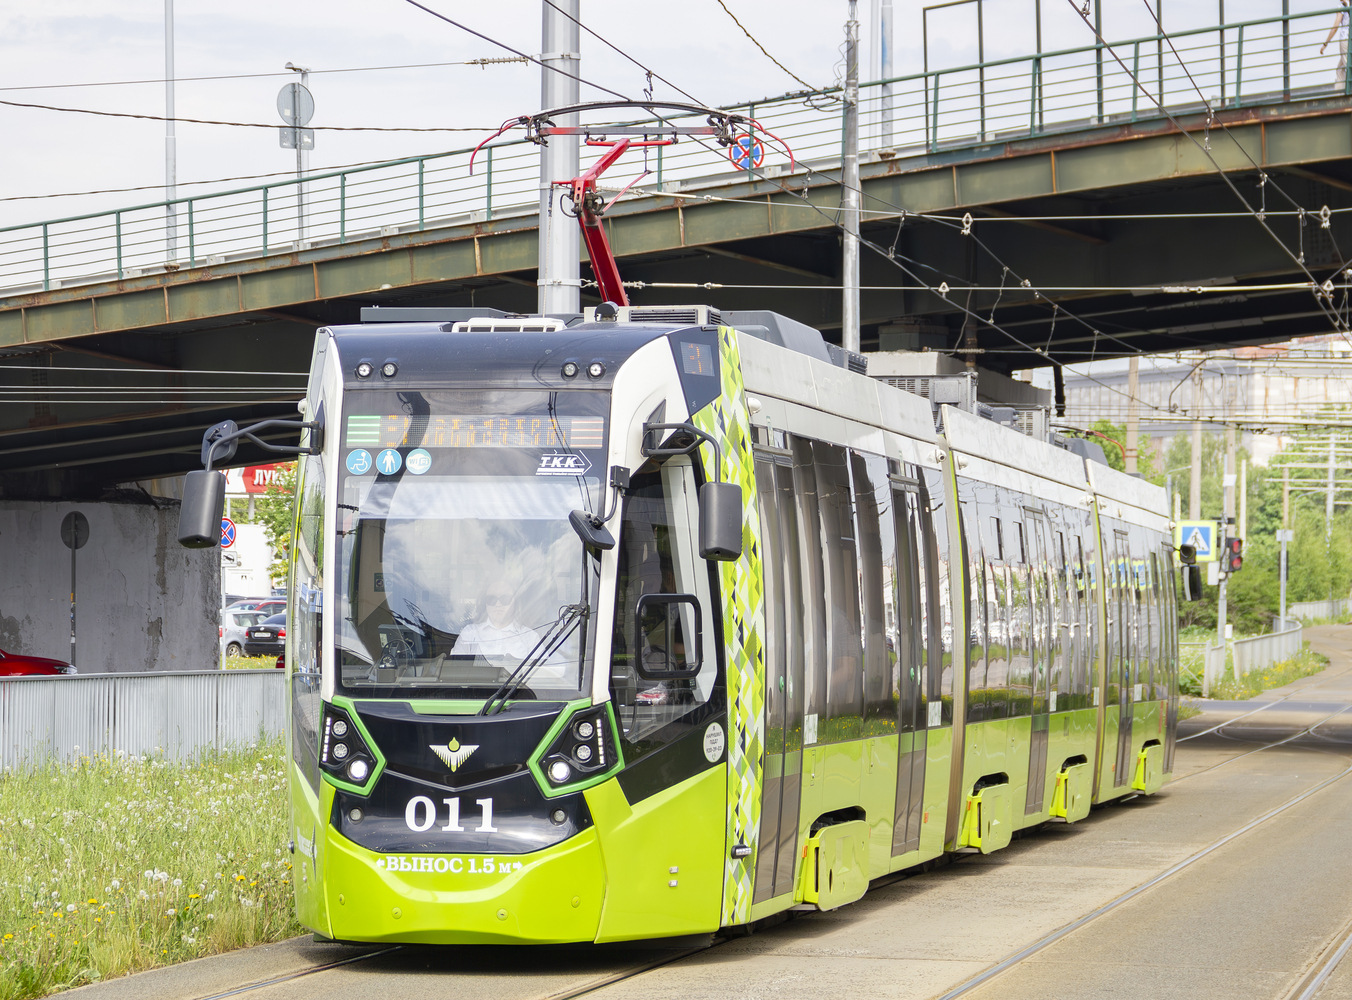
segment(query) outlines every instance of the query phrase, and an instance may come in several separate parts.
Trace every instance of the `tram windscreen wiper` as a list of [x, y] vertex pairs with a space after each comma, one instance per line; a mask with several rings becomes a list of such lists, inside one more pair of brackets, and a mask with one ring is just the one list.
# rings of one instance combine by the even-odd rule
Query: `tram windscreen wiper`
[[477, 714], [483, 716], [500, 712], [507, 702], [526, 681], [535, 668], [543, 663], [557, 651], [589, 613], [589, 608], [585, 603], [564, 605], [558, 618], [554, 620], [520, 664], [488, 699]]

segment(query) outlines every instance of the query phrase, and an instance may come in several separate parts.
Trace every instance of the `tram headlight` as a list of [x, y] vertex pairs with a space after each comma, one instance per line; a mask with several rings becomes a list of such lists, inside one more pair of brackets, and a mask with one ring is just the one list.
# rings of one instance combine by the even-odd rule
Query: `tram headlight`
[[572, 379], [578, 375], [580, 368], [577, 362], [573, 361], [566, 361], [561, 368], [561, 373], [564, 378]]
[[370, 377], [375, 369], [370, 362], [364, 361], [359, 363], [356, 369], [356, 374], [358, 378], [365, 379]]
[[595, 379], [600, 378], [606, 374], [606, 367], [603, 362], [595, 361], [588, 366], [588, 373], [591, 378]]
[[392, 378], [398, 371], [397, 365], [391, 361], [385, 363], [382, 367], [381, 372], [384, 378]]
[[620, 761], [617, 739], [607, 703], [581, 709], [565, 722], [539, 755], [539, 772], [548, 790], [599, 777], [613, 769]]
[[376, 767], [377, 756], [368, 746], [362, 733], [347, 710], [333, 705], [325, 705], [321, 720], [319, 754], [320, 767], [335, 779], [363, 786], [370, 778]]

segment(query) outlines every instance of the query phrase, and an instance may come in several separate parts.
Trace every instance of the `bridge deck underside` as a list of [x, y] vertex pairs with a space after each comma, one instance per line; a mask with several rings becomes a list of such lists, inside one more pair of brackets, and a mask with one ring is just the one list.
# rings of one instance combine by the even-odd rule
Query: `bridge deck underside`
[[[1327, 309], [1342, 306], [1342, 248], [1352, 241], [1352, 123], [1345, 98], [1221, 113], [1205, 139], [1195, 118], [1185, 121], [1190, 137], [1165, 122], [1110, 126], [900, 159], [872, 158], [863, 168], [862, 338], [864, 349], [970, 350], [981, 365], [998, 371], [1124, 355], [1266, 342], [1331, 330]], [[537, 251], [534, 218], [510, 219], [386, 236], [277, 256], [0, 298], [0, 496], [63, 495], [196, 468], [201, 429], [219, 418], [292, 414], [317, 325], [355, 321], [361, 305], [481, 306], [528, 312], [535, 308]], [[829, 171], [751, 179], [672, 197], [618, 203], [607, 220], [625, 280], [649, 284], [630, 293], [634, 303], [706, 302], [722, 308], [772, 308], [839, 336], [840, 297], [839, 189]], [[145, 397], [71, 399], [50, 389], [84, 380], [121, 386], [134, 371]], [[1310, 280], [1336, 282], [1331, 304], [1308, 290], [1265, 287]], [[240, 461], [261, 461], [265, 453], [242, 448]], [[1163, 290], [1223, 285], [1221, 292]], [[1317, 214], [1325, 205], [1333, 212], [1325, 228]], [[297, 373], [260, 380], [256, 371]]]

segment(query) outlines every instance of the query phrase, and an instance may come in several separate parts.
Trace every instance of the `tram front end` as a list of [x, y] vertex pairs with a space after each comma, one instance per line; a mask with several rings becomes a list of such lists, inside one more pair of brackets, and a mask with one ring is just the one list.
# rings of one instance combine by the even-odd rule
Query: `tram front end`
[[317, 334], [298, 465], [287, 640], [293, 872], [298, 918], [322, 937], [351, 942], [522, 943], [599, 941], [713, 931], [722, 924], [730, 836], [724, 619], [721, 574], [742, 558], [742, 489], [718, 472], [737, 460], [715, 415], [725, 407], [729, 330], [604, 322], [564, 325], [538, 320], [509, 331], [463, 324], [388, 324], [322, 329]]

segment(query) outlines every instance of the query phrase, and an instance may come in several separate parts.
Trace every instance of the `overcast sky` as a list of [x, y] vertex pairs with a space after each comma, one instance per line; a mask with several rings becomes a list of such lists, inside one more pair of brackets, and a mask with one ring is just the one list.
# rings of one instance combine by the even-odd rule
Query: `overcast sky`
[[[313, 68], [314, 125], [444, 126], [490, 128], [509, 117], [539, 109], [540, 68], [530, 65], [463, 66], [360, 72], [318, 72], [421, 63], [445, 63], [509, 54], [401, 0], [210, 0], [175, 0], [177, 116], [280, 125], [275, 103], [288, 61]], [[165, 65], [163, 0], [45, 0], [41, 4], [0, 5], [0, 100], [135, 114], [164, 115], [163, 82], [111, 85], [118, 81], [162, 81]], [[160, 200], [165, 176], [165, 124], [0, 105], [0, 131], [4, 135], [0, 225], [11, 225]], [[709, 105], [731, 103], [798, 90], [801, 85], [758, 50], [716, 0], [581, 0], [582, 22], [639, 61]], [[789, 70], [814, 84], [829, 85], [839, 77], [847, 0], [724, 0], [749, 31]], [[277, 130], [179, 123], [176, 142], [179, 195], [201, 192], [187, 183], [293, 169], [294, 153], [279, 148]], [[928, 28], [930, 68], [971, 63], [977, 54], [976, 5], [947, 6], [924, 17], [918, 0], [895, 0], [895, 73], [916, 73], [924, 66], [923, 29]], [[472, 146], [480, 134], [319, 133], [310, 169]], [[540, 52], [540, 0], [427, 0], [425, 5], [526, 53]], [[983, 0], [986, 58], [1029, 53], [1035, 48], [1035, 0]], [[638, 68], [584, 32], [580, 76], [635, 97], [646, 83]], [[1067, 0], [1041, 0], [1044, 49], [1092, 42]], [[1104, 8], [1105, 35], [1120, 38], [1152, 31], [1146, 4], [1115, 0]], [[1220, 0], [1162, 0], [1170, 30], [1215, 23]], [[1227, 21], [1278, 14], [1282, 0], [1224, 0]], [[875, 50], [871, 12], [879, 0], [860, 0], [864, 56]], [[148, 190], [92, 197], [33, 198], [37, 196], [141, 186]], [[1321, 9], [1327, 0], [1293, 0], [1293, 9]], [[683, 100], [674, 90], [657, 81], [655, 96]], [[275, 75], [200, 82], [193, 76]], [[603, 96], [584, 88], [584, 99]]]

